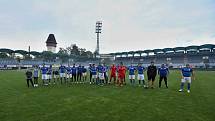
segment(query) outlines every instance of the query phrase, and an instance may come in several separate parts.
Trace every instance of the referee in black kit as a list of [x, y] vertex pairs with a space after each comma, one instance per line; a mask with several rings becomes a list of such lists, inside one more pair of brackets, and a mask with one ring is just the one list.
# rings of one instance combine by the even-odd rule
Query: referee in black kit
[[[154, 83], [157, 73], [157, 69], [155, 65], [154, 66], [154, 62], [151, 62], [151, 63], [150, 67], [149, 65], [147, 69], [148, 83], [148, 87], [150, 88], [154, 88]], [[151, 84], [150, 85], [150, 83], [151, 83]]]

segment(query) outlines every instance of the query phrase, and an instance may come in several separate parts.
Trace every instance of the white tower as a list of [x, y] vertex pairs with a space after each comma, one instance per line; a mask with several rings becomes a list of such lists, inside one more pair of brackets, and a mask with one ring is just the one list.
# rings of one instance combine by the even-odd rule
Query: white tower
[[49, 34], [48, 38], [46, 42], [47, 50], [48, 51], [55, 53], [56, 51], [57, 44], [54, 34]]

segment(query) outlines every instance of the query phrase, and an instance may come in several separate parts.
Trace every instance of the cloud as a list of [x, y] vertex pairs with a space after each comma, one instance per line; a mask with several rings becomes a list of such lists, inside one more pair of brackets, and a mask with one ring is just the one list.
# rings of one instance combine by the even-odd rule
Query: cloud
[[[215, 43], [214, 37], [213, 37], [215, 29], [214, 27], [215, 23], [214, 18], [215, 20], [215, 2], [212, 0], [163, 0], [164, 1], [156, 0], [92, 0], [88, 1], [80, 0], [48, 0], [42, 1], [34, 0], [30, 1], [24, 0], [16, 0], [12, 3], [6, 0], [2, 0], [0, 3], [0, 25], [1, 23], [0, 32], [0, 42], [3, 43], [0, 47], [17, 48], [26, 48], [26, 45], [30, 44], [34, 50], [40, 51], [45, 50], [45, 41], [49, 33], [54, 33], [58, 42], [58, 47], [64, 47], [74, 43], [78, 44], [81, 47], [94, 51], [96, 46], [95, 23], [98, 19], [103, 21], [103, 25], [101, 37], [101, 52], [105, 53], [121, 51], [140, 50], [146, 49], [161, 48], [192, 45], [197, 45], [207, 43]], [[17, 44], [10, 44], [6, 42], [11, 42]]]

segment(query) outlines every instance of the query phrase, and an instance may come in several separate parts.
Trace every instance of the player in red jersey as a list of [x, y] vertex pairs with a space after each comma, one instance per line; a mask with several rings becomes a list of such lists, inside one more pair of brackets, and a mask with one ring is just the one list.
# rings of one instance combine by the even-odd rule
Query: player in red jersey
[[126, 69], [124, 65], [123, 67], [123, 63], [121, 62], [119, 67], [118, 70], [118, 79], [119, 83], [118, 84], [119, 86], [123, 86], [124, 79], [125, 77], [125, 73]]
[[110, 69], [111, 71], [109, 83], [110, 84], [112, 80], [113, 77], [114, 79], [114, 85], [116, 82], [116, 76], [117, 66], [116, 68], [115, 64], [113, 64]]

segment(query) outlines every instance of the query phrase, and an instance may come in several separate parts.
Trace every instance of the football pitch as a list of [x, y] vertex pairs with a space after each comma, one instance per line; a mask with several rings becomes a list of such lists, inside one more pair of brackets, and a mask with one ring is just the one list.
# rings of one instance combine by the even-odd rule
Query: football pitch
[[180, 84], [180, 71], [171, 71], [168, 82], [169, 88], [165, 89], [164, 81], [161, 89], [158, 88], [158, 81], [156, 78], [156, 89], [143, 89], [143, 87], [135, 86], [131, 86], [127, 79], [127, 85], [123, 87], [117, 87], [113, 85], [103, 86], [103, 87], [94, 85], [84, 84], [61, 85], [59, 84], [47, 87], [31, 88], [27, 88], [25, 78], [24, 71], [0, 71], [0, 120], [3, 121], [215, 121], [215, 72], [211, 71], [196, 71], [196, 80], [192, 82], [190, 95], [186, 92], [178, 92]]

